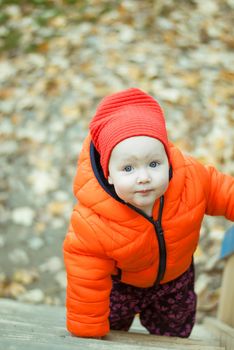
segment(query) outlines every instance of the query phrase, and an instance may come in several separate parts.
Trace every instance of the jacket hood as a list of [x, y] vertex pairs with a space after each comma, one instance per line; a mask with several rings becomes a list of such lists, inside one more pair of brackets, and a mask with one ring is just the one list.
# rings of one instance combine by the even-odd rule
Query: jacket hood
[[[80, 204], [91, 209], [97, 214], [107, 219], [121, 221], [132, 219], [138, 214], [124, 203], [116, 194], [113, 186], [109, 184], [103, 173], [100, 163], [100, 157], [93, 144], [90, 135], [88, 135], [84, 142], [78, 161], [78, 166], [73, 187], [74, 194]], [[185, 161], [182, 153], [169, 142], [171, 158], [171, 165], [173, 170], [173, 174], [167, 190], [165, 194], [165, 199], [170, 196], [170, 201], [172, 202], [180, 196], [184, 181], [185, 174], [184, 173], [184, 165]], [[176, 182], [176, 186], [172, 185]], [[109, 211], [105, 209], [109, 207]]]

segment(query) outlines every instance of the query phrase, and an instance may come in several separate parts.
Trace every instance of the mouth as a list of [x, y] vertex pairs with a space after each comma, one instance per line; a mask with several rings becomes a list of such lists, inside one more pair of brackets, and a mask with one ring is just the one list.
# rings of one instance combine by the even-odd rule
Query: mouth
[[153, 191], [152, 189], [144, 189], [146, 190], [142, 190], [136, 191], [136, 193], [145, 194], [149, 193]]

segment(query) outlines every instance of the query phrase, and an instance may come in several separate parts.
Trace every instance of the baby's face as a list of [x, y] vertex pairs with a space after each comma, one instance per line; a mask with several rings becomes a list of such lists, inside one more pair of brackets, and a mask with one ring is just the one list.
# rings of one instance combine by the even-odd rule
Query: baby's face
[[147, 215], [151, 216], [153, 207], [155, 200], [164, 194], [168, 186], [169, 180], [169, 168], [168, 159], [163, 144], [157, 139], [145, 136], [137, 136], [126, 139], [115, 146], [112, 151], [109, 163], [109, 173], [108, 182], [113, 185], [118, 196], [127, 203], [131, 204], [144, 211]]

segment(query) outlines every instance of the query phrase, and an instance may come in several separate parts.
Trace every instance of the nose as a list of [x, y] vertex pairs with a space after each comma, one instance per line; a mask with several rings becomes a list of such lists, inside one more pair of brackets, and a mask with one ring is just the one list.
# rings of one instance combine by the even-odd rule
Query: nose
[[138, 184], [142, 184], [149, 183], [151, 180], [151, 178], [146, 169], [141, 169], [138, 171], [137, 182]]

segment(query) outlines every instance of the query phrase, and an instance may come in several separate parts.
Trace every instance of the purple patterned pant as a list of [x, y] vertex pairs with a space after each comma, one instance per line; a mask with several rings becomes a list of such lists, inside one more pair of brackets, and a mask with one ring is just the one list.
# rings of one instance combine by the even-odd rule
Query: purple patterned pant
[[185, 337], [189, 336], [195, 323], [196, 303], [196, 295], [194, 291], [194, 267], [192, 263], [190, 267], [185, 273], [174, 280], [164, 284], [147, 288], [140, 288], [120, 282], [117, 277], [113, 276], [113, 286], [110, 298], [110, 313], [109, 320], [111, 329], [128, 331], [133, 321], [136, 314], [139, 314], [141, 324], [152, 334], [170, 336]]

